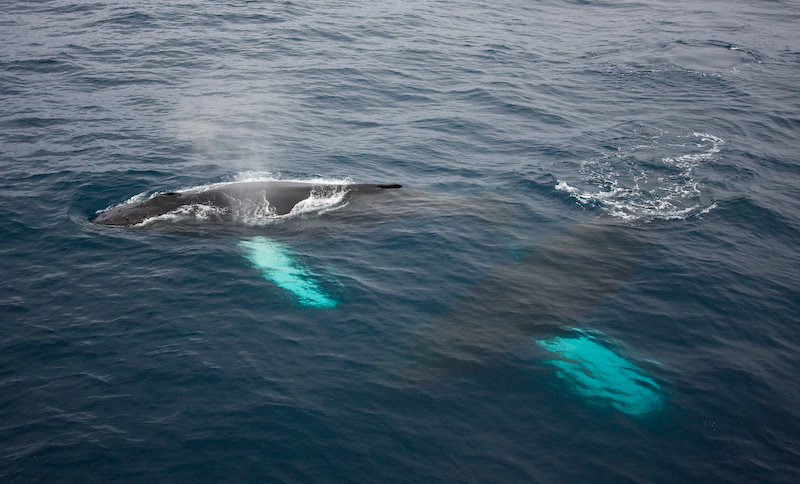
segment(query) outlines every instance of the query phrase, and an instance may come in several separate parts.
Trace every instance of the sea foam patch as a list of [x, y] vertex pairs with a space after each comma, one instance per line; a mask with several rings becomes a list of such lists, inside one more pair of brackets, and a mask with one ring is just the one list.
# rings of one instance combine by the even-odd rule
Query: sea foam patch
[[549, 339], [535, 341], [538, 345], [558, 357], [544, 361], [555, 367], [557, 376], [567, 382], [572, 390], [595, 404], [606, 405], [624, 413], [635, 416], [643, 416], [661, 408], [662, 398], [659, 385], [633, 364], [599, 343], [585, 333], [580, 333], [574, 337], [556, 337]]
[[697, 167], [714, 159], [720, 153], [724, 140], [708, 133], [695, 132], [677, 136], [665, 131], [656, 130], [645, 133], [634, 132], [628, 140], [620, 140], [620, 145], [614, 150], [582, 163], [580, 171], [585, 179], [574, 184], [560, 179], [554, 189], [567, 193], [581, 205], [600, 207], [612, 216], [628, 221], [640, 221], [680, 219], [702, 215], [715, 208], [716, 204], [701, 193], [702, 183], [695, 179], [694, 172]]
[[314, 275], [295, 260], [289, 248], [285, 245], [265, 237], [257, 237], [238, 242], [240, 246], [244, 251], [245, 257], [252, 263], [254, 267], [260, 270], [265, 278], [293, 295], [304, 306], [323, 308], [328, 308], [336, 305], [336, 301], [324, 292], [322, 288], [314, 281]]

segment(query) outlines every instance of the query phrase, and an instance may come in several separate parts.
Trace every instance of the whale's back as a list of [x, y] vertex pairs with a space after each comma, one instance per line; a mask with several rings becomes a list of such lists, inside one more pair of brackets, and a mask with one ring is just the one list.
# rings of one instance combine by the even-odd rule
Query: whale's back
[[347, 197], [355, 193], [373, 193], [388, 189], [403, 188], [398, 184], [320, 184], [296, 182], [270, 181], [250, 181], [229, 183], [192, 189], [184, 191], [159, 194], [143, 202], [132, 203], [111, 208], [100, 213], [92, 221], [104, 225], [136, 225], [148, 219], [172, 212], [183, 206], [202, 205], [225, 209], [247, 203], [268, 205], [270, 213], [277, 215], [285, 215], [291, 212], [298, 203], [315, 195], [320, 196], [344, 192]]

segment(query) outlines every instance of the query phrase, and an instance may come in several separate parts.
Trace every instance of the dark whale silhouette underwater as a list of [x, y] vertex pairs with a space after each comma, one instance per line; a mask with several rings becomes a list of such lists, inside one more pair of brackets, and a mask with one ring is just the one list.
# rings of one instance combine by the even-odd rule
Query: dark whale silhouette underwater
[[375, 193], [388, 189], [403, 188], [398, 184], [323, 184], [283, 181], [247, 181], [228, 183], [160, 194], [141, 202], [134, 202], [110, 208], [100, 212], [91, 220], [97, 224], [130, 226], [141, 223], [149, 219], [170, 213], [187, 206], [209, 206], [222, 209], [230, 209], [246, 203], [267, 204], [272, 215], [287, 215], [300, 202], [318, 194], [346, 191], [345, 196], [349, 197], [356, 193]]
[[[644, 370], [615, 351], [615, 344], [600, 332], [578, 329], [573, 325], [602, 300], [628, 281], [638, 269], [648, 239], [646, 230], [606, 223], [599, 220], [578, 226], [489, 273], [438, 316], [420, 324], [394, 357], [386, 359], [379, 382], [388, 387], [423, 384], [438, 374], [469, 369], [491, 355], [503, 354], [520, 345], [529, 345], [570, 391], [584, 397], [588, 403], [609, 407], [634, 417], [646, 416], [662, 408], [664, 400], [660, 386]], [[397, 184], [332, 184], [272, 180], [222, 183], [155, 195], [144, 201], [136, 200], [99, 212], [92, 220], [98, 225], [131, 226], [165, 215], [208, 206], [234, 215], [244, 207], [266, 207], [269, 216], [281, 216], [304, 211], [298, 203], [314, 198], [345, 200], [354, 195], [372, 194], [403, 187]], [[238, 243], [241, 253], [264, 278], [282, 290], [301, 306], [322, 309], [335, 307], [339, 303], [325, 288], [324, 280], [306, 268], [295, 252], [283, 242], [263, 235], [242, 238]], [[415, 197], [410, 194], [407, 201], [413, 203]]]

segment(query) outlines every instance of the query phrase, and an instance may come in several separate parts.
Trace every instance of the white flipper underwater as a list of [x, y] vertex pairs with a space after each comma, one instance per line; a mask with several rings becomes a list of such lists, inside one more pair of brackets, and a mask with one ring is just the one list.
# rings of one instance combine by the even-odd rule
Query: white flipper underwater
[[656, 410], [663, 404], [659, 385], [632, 363], [621, 357], [586, 333], [578, 331], [576, 336], [537, 340], [536, 344], [554, 354], [556, 358], [544, 361], [555, 367], [557, 376], [569, 384], [572, 391], [586, 398], [592, 403], [609, 406], [621, 412], [635, 416], [643, 416]]
[[239, 245], [244, 251], [245, 257], [252, 263], [254, 268], [259, 269], [265, 278], [293, 295], [296, 300], [304, 306], [322, 308], [329, 308], [336, 305], [336, 300], [329, 296], [324, 291], [314, 279], [314, 275], [293, 258], [293, 254], [287, 246], [271, 239], [264, 237], [255, 237], [250, 239], [240, 241]]
[[430, 321], [421, 323], [408, 342], [389, 363], [390, 383], [416, 385], [444, 373], [461, 372], [480, 367], [493, 355], [501, 355], [532, 342], [551, 353], [543, 362], [556, 368], [556, 375], [571, 384], [570, 388], [591, 403], [601, 403], [631, 416], [643, 416], [661, 407], [662, 398], [659, 385], [634, 365], [583, 332], [557, 337], [574, 324], [633, 277], [639, 267], [647, 242], [647, 230], [599, 222], [578, 226], [523, 255], [513, 262], [498, 268], [468, 290], [443, 313]]

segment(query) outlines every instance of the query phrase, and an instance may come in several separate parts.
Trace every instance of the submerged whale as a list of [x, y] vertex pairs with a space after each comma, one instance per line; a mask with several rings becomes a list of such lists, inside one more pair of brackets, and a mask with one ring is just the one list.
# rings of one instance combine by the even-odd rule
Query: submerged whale
[[429, 321], [419, 322], [385, 363], [386, 375], [380, 379], [382, 384], [395, 388], [479, 368], [493, 355], [513, 354], [518, 347], [539, 348], [531, 351], [541, 357], [544, 366], [553, 367], [557, 377], [565, 382], [570, 390], [586, 398], [588, 402], [612, 408], [633, 416], [644, 416], [662, 407], [663, 397], [658, 384], [633, 362], [614, 351], [615, 344], [598, 331], [582, 331], [574, 328], [595, 308], [631, 280], [639, 268], [649, 241], [647, 231], [640, 228], [617, 225], [598, 220], [571, 229], [488, 274], [451, 303], [448, 309]]
[[166, 214], [185, 206], [200, 205], [229, 209], [246, 202], [261, 203], [268, 203], [270, 212], [275, 215], [287, 215], [300, 202], [318, 194], [346, 191], [348, 197], [355, 193], [373, 193], [388, 189], [403, 188], [398, 184], [321, 184], [281, 181], [251, 181], [227, 183], [217, 185], [161, 194], [142, 202], [135, 202], [111, 208], [96, 215], [92, 221], [104, 225], [136, 225], [148, 219]]

